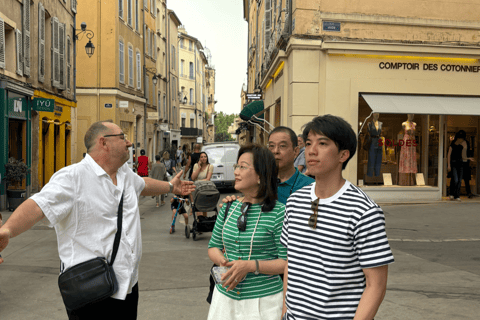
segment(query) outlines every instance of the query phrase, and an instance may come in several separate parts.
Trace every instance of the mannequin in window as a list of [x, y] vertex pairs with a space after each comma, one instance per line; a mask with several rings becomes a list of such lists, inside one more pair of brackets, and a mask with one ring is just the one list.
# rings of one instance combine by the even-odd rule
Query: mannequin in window
[[382, 122], [378, 121], [379, 117], [379, 113], [373, 113], [373, 120], [367, 124], [367, 129], [368, 133], [371, 137], [371, 144], [369, 150], [368, 157], [367, 172], [367, 176], [371, 177], [374, 173], [376, 176], [380, 175], [381, 164], [382, 162], [382, 146], [379, 146], [378, 142], [381, 136], [382, 128]]
[[409, 113], [407, 116], [407, 121], [403, 122], [402, 125], [404, 133], [403, 139], [403, 144], [399, 141], [401, 147], [399, 163], [399, 185], [410, 186], [415, 184], [415, 175], [417, 172], [416, 147], [415, 135], [416, 125], [413, 121], [414, 115]]

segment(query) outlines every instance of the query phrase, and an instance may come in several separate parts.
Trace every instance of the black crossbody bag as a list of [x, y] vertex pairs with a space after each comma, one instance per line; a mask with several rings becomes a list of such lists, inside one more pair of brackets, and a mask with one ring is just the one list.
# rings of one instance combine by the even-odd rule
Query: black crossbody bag
[[[210, 274], [209, 279], [210, 283], [209, 292], [207, 297], [206, 300], [210, 305], [211, 303], [214, 289], [216, 284], [215, 281], [212, 276], [211, 271]], [[226, 203], [226, 206], [224, 214], [224, 224], [230, 207], [232, 203], [233, 202], [230, 202]], [[219, 266], [215, 264], [212, 265], [211, 269], [216, 266]]]
[[121, 236], [123, 211], [123, 192], [118, 208], [117, 227], [111, 261], [109, 263], [105, 257], [98, 257], [81, 263], [69, 268], [61, 273], [58, 280], [59, 287], [65, 306], [71, 310], [75, 310], [85, 306], [91, 303], [100, 301], [110, 297], [116, 293], [118, 289], [118, 283], [113, 268], [113, 264], [115, 260], [118, 249]]

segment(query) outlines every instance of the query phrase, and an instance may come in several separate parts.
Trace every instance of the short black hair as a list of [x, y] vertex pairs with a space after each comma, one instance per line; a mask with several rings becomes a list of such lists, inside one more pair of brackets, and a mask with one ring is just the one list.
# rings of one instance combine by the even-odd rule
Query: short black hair
[[141, 155], [145, 155], [145, 150], [143, 149], [141, 149], [140, 152]]
[[155, 159], [156, 161], [160, 161], [161, 158], [160, 155], [155, 155]]
[[243, 153], [251, 153], [253, 158], [254, 169], [260, 179], [260, 181], [257, 198], [263, 198], [262, 211], [267, 212], [272, 210], [275, 206], [276, 200], [278, 199], [277, 192], [277, 165], [273, 153], [266, 147], [259, 144], [248, 144], [241, 147], [238, 153], [237, 162]]
[[349, 161], [355, 154], [357, 147], [357, 137], [350, 124], [340, 117], [328, 114], [329, 115], [318, 116], [304, 126], [303, 135], [306, 139], [311, 131], [325, 136], [332, 140], [335, 144], [339, 151], [346, 150], [350, 151], [350, 156], [343, 164], [342, 169], [345, 169]]
[[294, 148], [298, 146], [298, 141], [296, 133], [290, 128], [283, 126], [279, 126], [277, 127], [276, 127], [269, 133], [268, 138], [269, 139], [272, 134], [279, 132], [283, 132], [289, 135], [291, 139], [293, 147]]

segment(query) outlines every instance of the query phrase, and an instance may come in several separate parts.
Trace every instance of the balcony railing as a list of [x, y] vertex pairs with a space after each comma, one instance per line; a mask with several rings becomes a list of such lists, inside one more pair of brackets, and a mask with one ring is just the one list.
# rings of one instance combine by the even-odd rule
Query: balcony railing
[[198, 136], [202, 135], [202, 130], [200, 130], [197, 128], [181, 127], [181, 135], [184, 136]]

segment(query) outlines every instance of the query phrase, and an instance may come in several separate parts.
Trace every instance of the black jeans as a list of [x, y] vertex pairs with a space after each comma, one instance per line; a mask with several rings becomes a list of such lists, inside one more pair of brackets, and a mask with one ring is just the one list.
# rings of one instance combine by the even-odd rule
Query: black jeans
[[138, 283], [132, 288], [132, 292], [126, 296], [126, 300], [120, 300], [112, 298], [108, 298], [99, 302], [94, 303], [73, 311], [68, 309], [67, 312], [69, 320], [81, 320], [112, 319], [133, 320], [137, 320], [138, 298], [139, 300], [138, 287]]
[[454, 198], [459, 198], [460, 194], [461, 184], [463, 177], [463, 161], [452, 161], [451, 165], [452, 175], [450, 185], [450, 194], [454, 196]]

